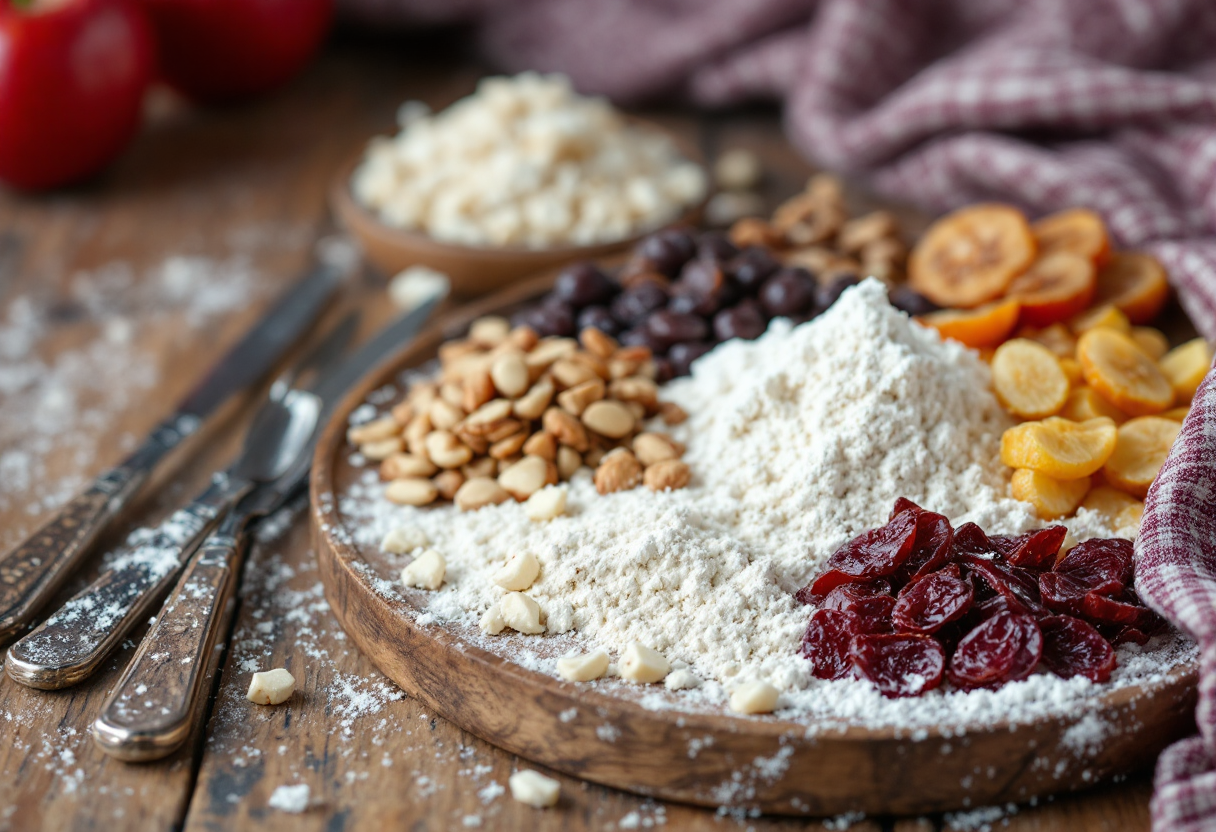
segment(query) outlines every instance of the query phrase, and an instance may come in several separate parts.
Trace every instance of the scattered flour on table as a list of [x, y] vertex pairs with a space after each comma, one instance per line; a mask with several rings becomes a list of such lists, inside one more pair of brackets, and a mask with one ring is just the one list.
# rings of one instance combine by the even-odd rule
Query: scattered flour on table
[[310, 788], [306, 783], [296, 785], [282, 785], [277, 787], [271, 795], [268, 802], [269, 807], [289, 813], [302, 813], [307, 810], [310, 798]]
[[[758, 341], [729, 341], [696, 363], [691, 377], [666, 385], [663, 398], [679, 403], [691, 417], [672, 433], [685, 444], [695, 480], [686, 490], [657, 494], [642, 488], [600, 497], [585, 470], [569, 484], [569, 515], [546, 523], [532, 523], [514, 502], [462, 514], [450, 506], [416, 509], [388, 504], [372, 470], [342, 496], [340, 506], [358, 543], [374, 548], [390, 528], [417, 525], [448, 562], [445, 585], [431, 596], [427, 614], [437, 620], [472, 622], [503, 594], [490, 576], [514, 552], [530, 550], [541, 563], [540, 577], [528, 592], [545, 611], [572, 608], [576, 633], [614, 654], [635, 639], [685, 663], [711, 683], [685, 694], [692, 701], [721, 702], [724, 687], [763, 677], [785, 691], [782, 706], [804, 709], [818, 717], [905, 723], [908, 703], [885, 700], [866, 683], [829, 683], [811, 678], [805, 661], [795, 655], [808, 615], [792, 598], [839, 545], [860, 532], [884, 522], [896, 497], [904, 496], [959, 523], [973, 520], [992, 533], [1018, 533], [1039, 524], [1028, 505], [1008, 498], [1008, 471], [999, 460], [999, 437], [1010, 422], [990, 391], [990, 372], [974, 352], [940, 338], [888, 305], [883, 285], [871, 280], [849, 291], [823, 316], [798, 328], [778, 320]], [[918, 701], [926, 721], [956, 721], [962, 699], [965, 716], [979, 718], [1089, 697], [1088, 681], [1036, 677], [1026, 682], [967, 695], [937, 692]], [[1078, 539], [1111, 532], [1086, 511], [1072, 526]]]

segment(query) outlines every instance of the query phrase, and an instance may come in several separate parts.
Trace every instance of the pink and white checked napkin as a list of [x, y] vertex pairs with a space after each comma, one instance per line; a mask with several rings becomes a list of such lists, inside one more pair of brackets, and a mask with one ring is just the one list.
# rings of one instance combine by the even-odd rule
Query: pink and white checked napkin
[[[471, 21], [486, 53], [506, 68], [566, 71], [582, 91], [604, 93], [624, 102], [673, 93], [710, 107], [763, 96], [785, 100], [788, 133], [805, 155], [828, 167], [865, 176], [877, 191], [939, 211], [984, 198], [1016, 202], [1035, 215], [1078, 204], [1101, 212], [1120, 246], [1148, 250], [1165, 263], [1185, 309], [1206, 338], [1216, 338], [1216, 0], [509, 0], [344, 0], [351, 14], [424, 23]], [[1198, 641], [1203, 655], [1198, 736], [1171, 747], [1159, 760], [1153, 810], [1155, 830], [1216, 830], [1216, 384], [1209, 373], [1163, 472], [1149, 495], [1138, 547], [1137, 586], [1145, 600]]]

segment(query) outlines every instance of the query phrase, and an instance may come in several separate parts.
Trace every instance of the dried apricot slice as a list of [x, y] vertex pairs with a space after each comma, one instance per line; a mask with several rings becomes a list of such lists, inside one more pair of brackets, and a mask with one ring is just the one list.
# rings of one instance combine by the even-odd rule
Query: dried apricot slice
[[1054, 354], [1046, 347], [1034, 341], [1018, 338], [1006, 342], [996, 349], [992, 362], [993, 385], [998, 399], [1012, 414], [1021, 418], [1036, 419], [1054, 415], [1063, 407], [1069, 396], [1070, 383]]
[[1090, 477], [1084, 477], [1072, 480], [1058, 480], [1031, 469], [1019, 469], [1014, 472], [1011, 483], [1012, 496], [1018, 500], [1029, 503], [1034, 506], [1037, 516], [1044, 520], [1052, 520], [1072, 515], [1081, 503], [1090, 487]]
[[1133, 416], [1158, 413], [1170, 407], [1174, 400], [1175, 391], [1170, 381], [1154, 361], [1141, 350], [1130, 337], [1110, 329], [1098, 328], [1087, 331], [1079, 338], [1077, 357], [1081, 364], [1087, 383], [1118, 408]]
[[1203, 379], [1211, 368], [1213, 358], [1212, 351], [1203, 338], [1195, 338], [1169, 351], [1160, 361], [1160, 367], [1174, 389], [1179, 401], [1190, 402]]
[[1159, 330], [1151, 327], [1141, 326], [1131, 327], [1129, 334], [1133, 341], [1153, 360], [1158, 361], [1169, 351], [1169, 342], [1165, 335]]
[[1116, 330], [1125, 334], [1130, 332], [1131, 324], [1126, 315], [1117, 308], [1111, 305], [1101, 305], [1080, 314], [1072, 319], [1069, 324], [1073, 332], [1078, 336], [1092, 329], [1101, 328], [1107, 328]]
[[949, 309], [931, 313], [920, 318], [920, 322], [937, 330], [942, 337], [958, 341], [967, 346], [975, 348], [992, 347], [1003, 342], [1013, 330], [1017, 323], [1020, 307], [1016, 300], [1008, 299], [969, 310]]
[[1117, 437], [1116, 427], [1112, 419], [1098, 418], [1077, 423], [1056, 416], [1037, 422], [1027, 422], [1006, 430], [1002, 437], [1000, 454], [1002, 462], [1013, 468], [1028, 468], [1060, 480], [1071, 480], [1089, 476], [1102, 467], [1113, 452]]
[[1189, 414], [1191, 408], [1188, 404], [1183, 406], [1175, 407], [1160, 414], [1164, 418], [1172, 419], [1179, 422], [1183, 422]]
[[1074, 357], [1060, 357], [1059, 362], [1060, 366], [1065, 375], [1068, 379], [1071, 387], [1077, 387], [1083, 384], [1084, 380], [1083, 373], [1080, 363]]
[[1096, 284], [1096, 271], [1091, 259], [1067, 251], [1058, 251], [1038, 257], [1031, 265], [1028, 270], [1014, 279], [1007, 290], [1007, 296], [1017, 299], [1021, 305], [1021, 321], [1032, 326], [1043, 326], [1065, 320], [1085, 310], [1094, 296]]
[[1036, 253], [1035, 240], [1025, 216], [1013, 206], [997, 204], [978, 204], [958, 210], [941, 218], [932, 225], [912, 251], [908, 262], [909, 282], [913, 289], [943, 307], [976, 307], [1003, 295], [1015, 277], [1030, 265]]
[[1015, 337], [1026, 338], [1041, 343], [1053, 352], [1056, 356], [1061, 358], [1075, 356], [1076, 339], [1068, 327], [1061, 323], [1053, 323], [1041, 329], [1030, 327], [1024, 327], [1018, 330]]
[[1136, 252], [1121, 252], [1113, 255], [1109, 261], [1098, 270], [1096, 302], [1100, 304], [1110, 304], [1123, 311], [1132, 323], [1141, 324], [1149, 322], [1159, 314], [1169, 297], [1169, 285], [1164, 267], [1152, 256]]
[[1074, 421], [1081, 422], [1095, 418], [1104, 417], [1111, 418], [1117, 425], [1130, 418], [1091, 388], [1087, 387], [1079, 387], [1071, 392], [1060, 414], [1064, 418]]
[[1144, 503], [1123, 491], [1107, 486], [1100, 486], [1092, 489], [1082, 502], [1081, 507], [1095, 512], [1103, 516], [1113, 530], [1123, 532], [1130, 531], [1134, 533], [1139, 528], [1144, 508]]
[[1103, 467], [1104, 477], [1111, 485], [1137, 497], [1143, 499], [1165, 460], [1181, 428], [1181, 424], [1174, 420], [1153, 416], [1146, 416], [1129, 420], [1118, 428], [1115, 450]]
[[1085, 208], [1073, 208], [1049, 215], [1032, 223], [1031, 228], [1038, 244], [1040, 255], [1062, 251], [1081, 256], [1094, 263], [1102, 262], [1110, 255], [1110, 242], [1104, 222], [1096, 212]]

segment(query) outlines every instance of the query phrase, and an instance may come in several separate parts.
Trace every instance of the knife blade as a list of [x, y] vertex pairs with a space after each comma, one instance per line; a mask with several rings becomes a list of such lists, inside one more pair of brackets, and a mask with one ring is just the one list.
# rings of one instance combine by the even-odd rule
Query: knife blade
[[313, 323], [342, 278], [342, 270], [322, 264], [289, 289], [273, 308], [226, 355], [179, 404], [177, 410], [149, 433], [142, 445], [116, 466], [97, 477], [91, 485], [30, 536], [0, 559], [0, 644], [7, 641], [28, 626], [40, 608], [47, 602], [92, 548], [101, 534], [133, 499], [167, 455], [201, 427], [205, 419], [232, 396], [248, 387], [278, 362], [285, 350]]

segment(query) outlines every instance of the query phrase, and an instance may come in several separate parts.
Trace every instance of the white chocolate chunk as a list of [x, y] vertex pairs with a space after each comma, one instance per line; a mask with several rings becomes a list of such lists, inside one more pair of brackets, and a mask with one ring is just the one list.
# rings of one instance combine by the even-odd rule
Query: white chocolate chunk
[[248, 700], [257, 704], [268, 705], [278, 705], [287, 700], [295, 690], [295, 679], [286, 669], [277, 668], [272, 670], [253, 674], [247, 695]]
[[776, 706], [779, 695], [778, 689], [766, 681], [752, 681], [741, 685], [732, 692], [729, 703], [733, 711], [744, 714], [752, 714], [771, 713]]
[[510, 592], [500, 600], [499, 607], [501, 618], [505, 625], [521, 633], [528, 634], [539, 634], [544, 632], [545, 628], [540, 621], [540, 607], [533, 599], [521, 592]]
[[633, 641], [623, 651], [618, 663], [620, 676], [628, 681], [636, 683], [655, 683], [663, 680], [671, 669], [668, 660], [662, 655], [651, 648]]
[[557, 661], [556, 668], [558, 673], [564, 680], [574, 682], [588, 682], [602, 677], [609, 667], [609, 656], [602, 650], [597, 650], [590, 653], [563, 657]]
[[540, 566], [536, 557], [531, 552], [525, 551], [512, 555], [503, 567], [496, 572], [492, 579], [495, 584], [510, 591], [520, 591], [528, 589], [535, 581], [539, 573]]
[[423, 530], [417, 526], [407, 525], [390, 530], [384, 537], [380, 544], [380, 549], [385, 552], [393, 554], [406, 554], [420, 548], [427, 546], [430, 542]]
[[517, 801], [538, 808], [551, 807], [557, 803], [560, 791], [560, 784], [557, 780], [545, 776], [533, 770], [522, 770], [510, 776], [508, 781], [512, 796]]
[[688, 669], [684, 668], [675, 668], [664, 680], [665, 687], [669, 690], [676, 691], [691, 689], [698, 687], [702, 684], [702, 680]]
[[485, 633], [491, 635], [496, 635], [502, 632], [505, 628], [506, 624], [502, 617], [499, 604], [495, 603], [484, 612], [479, 621], [479, 628]]
[[555, 486], [547, 486], [532, 494], [526, 501], [523, 506], [526, 516], [535, 521], [547, 521], [565, 514], [567, 505], [567, 494], [565, 489]]
[[433, 590], [438, 589], [442, 584], [446, 569], [446, 562], [440, 554], [428, 548], [404, 568], [401, 574], [402, 581], [405, 586]]

